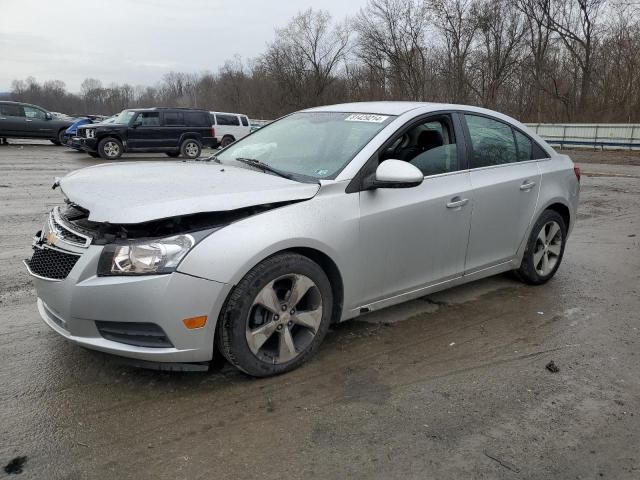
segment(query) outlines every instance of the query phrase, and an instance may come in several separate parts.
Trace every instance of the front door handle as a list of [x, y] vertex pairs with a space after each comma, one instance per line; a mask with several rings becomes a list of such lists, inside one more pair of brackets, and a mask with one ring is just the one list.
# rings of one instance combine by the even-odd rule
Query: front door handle
[[520, 190], [523, 191], [528, 191], [532, 189], [536, 184], [536, 182], [532, 182], [527, 180], [526, 179], [520, 187]]
[[456, 196], [451, 199], [449, 203], [446, 204], [446, 207], [450, 209], [454, 209], [459, 208], [467, 204], [469, 200], [469, 199]]
[[6, 120], [6, 117], [0, 117], [0, 120]]
[[24, 120], [27, 122], [31, 122], [34, 120], [28, 119]]

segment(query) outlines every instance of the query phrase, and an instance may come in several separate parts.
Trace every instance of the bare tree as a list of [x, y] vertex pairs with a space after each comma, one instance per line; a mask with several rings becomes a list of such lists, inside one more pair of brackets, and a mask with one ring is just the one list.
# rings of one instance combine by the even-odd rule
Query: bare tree
[[425, 43], [425, 37], [429, 12], [427, 3], [423, 0], [370, 0], [366, 8], [360, 11], [355, 21], [355, 28], [358, 33], [358, 55], [372, 72], [377, 72], [379, 76], [389, 79], [390, 84], [388, 88], [391, 92], [392, 97], [416, 100], [425, 99], [431, 84], [428, 78], [428, 49]]
[[476, 36], [478, 25], [476, 18], [476, 6], [472, 0], [432, 0], [431, 4], [437, 18], [436, 25], [444, 37], [446, 56], [445, 70], [447, 97], [450, 102], [465, 103], [469, 100], [470, 85], [468, 75], [469, 59], [473, 43]]
[[334, 81], [339, 64], [347, 52], [349, 41], [348, 30], [342, 25], [332, 25], [330, 13], [323, 11], [314, 11], [310, 9], [295, 16], [286, 27], [276, 30], [276, 39], [269, 46], [263, 58], [263, 63], [266, 69], [286, 91], [285, 99], [293, 106], [314, 105], [320, 103], [326, 90]]

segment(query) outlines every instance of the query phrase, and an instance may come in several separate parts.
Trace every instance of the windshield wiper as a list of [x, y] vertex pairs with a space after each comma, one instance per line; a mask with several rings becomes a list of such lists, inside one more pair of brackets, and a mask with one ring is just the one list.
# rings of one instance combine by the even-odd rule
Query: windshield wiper
[[293, 180], [293, 175], [285, 173], [279, 170], [272, 167], [271, 166], [256, 159], [238, 157], [234, 160], [261, 170], [264, 172], [270, 172], [275, 174], [283, 178]]

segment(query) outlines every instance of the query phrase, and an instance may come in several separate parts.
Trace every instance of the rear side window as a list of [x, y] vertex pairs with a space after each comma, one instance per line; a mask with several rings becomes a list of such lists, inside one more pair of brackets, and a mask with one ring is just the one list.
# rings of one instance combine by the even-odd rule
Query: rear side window
[[210, 126], [210, 118], [208, 113], [202, 112], [184, 112], [184, 124], [187, 126]]
[[241, 119], [242, 125], [245, 126], [249, 126], [249, 122], [247, 117], [246, 116], [242, 116]]
[[518, 131], [514, 130], [514, 134], [516, 141], [518, 152], [518, 161], [525, 161], [533, 159], [533, 144], [531, 140], [525, 135]]
[[23, 117], [25, 116], [23, 108], [21, 105], [5, 104], [0, 104], [0, 114], [3, 115], [15, 117]]
[[239, 126], [240, 124], [240, 120], [239, 122], [238, 116], [234, 115], [218, 114], [216, 114], [217, 125], [230, 126]]
[[471, 139], [473, 153], [471, 161], [471, 168], [477, 168], [496, 165], [501, 165], [518, 161], [517, 149], [511, 127], [502, 122], [485, 117], [475, 115], [465, 114], [465, 117]]
[[184, 126], [184, 117], [182, 112], [165, 112], [164, 116], [165, 126]]

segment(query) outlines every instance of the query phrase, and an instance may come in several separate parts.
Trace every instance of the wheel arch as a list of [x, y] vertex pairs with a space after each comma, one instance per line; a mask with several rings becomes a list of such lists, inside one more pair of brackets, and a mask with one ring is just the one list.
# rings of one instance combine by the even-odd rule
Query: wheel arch
[[557, 212], [563, 219], [565, 223], [567, 230], [571, 224], [572, 219], [570, 210], [568, 206], [560, 202], [556, 202], [549, 205], [543, 210], [539, 214], [547, 210], [551, 210]]

